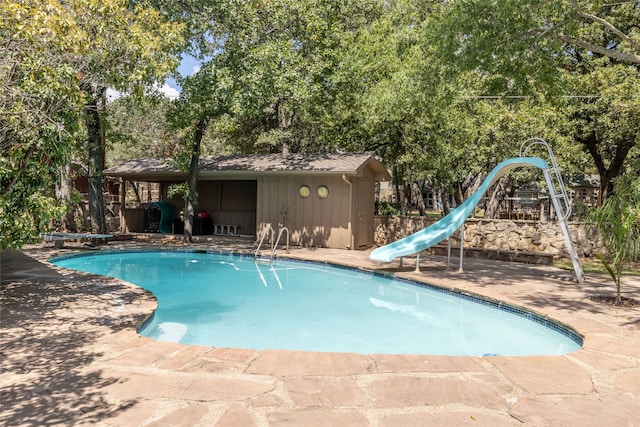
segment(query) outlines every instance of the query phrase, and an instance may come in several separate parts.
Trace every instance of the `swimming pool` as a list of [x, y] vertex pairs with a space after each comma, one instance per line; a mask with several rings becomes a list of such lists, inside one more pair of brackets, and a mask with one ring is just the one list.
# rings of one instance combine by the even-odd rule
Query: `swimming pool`
[[533, 313], [514, 307], [396, 278], [318, 263], [278, 260], [273, 263], [264, 263], [247, 256], [186, 251], [117, 251], [60, 257], [49, 261], [66, 268], [120, 278], [151, 291], [158, 298], [158, 309], [138, 333], [159, 340], [221, 347], [346, 352], [369, 354], [515, 355], [553, 355], [570, 353], [581, 348], [582, 338], [572, 330]]

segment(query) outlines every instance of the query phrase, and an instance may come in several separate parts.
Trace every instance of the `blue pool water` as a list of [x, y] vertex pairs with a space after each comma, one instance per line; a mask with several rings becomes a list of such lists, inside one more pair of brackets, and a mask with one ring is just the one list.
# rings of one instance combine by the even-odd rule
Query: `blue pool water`
[[581, 338], [574, 332], [532, 314], [513, 307], [498, 309], [476, 298], [384, 276], [321, 264], [278, 260], [273, 264], [257, 262], [251, 257], [234, 255], [191, 252], [112, 252], [108, 253], [56, 258], [50, 261], [59, 266], [123, 279], [151, 291], [158, 298], [158, 308], [153, 317], [139, 333], [160, 340], [220, 347], [371, 353], [471, 355], [550, 355], [565, 354], [581, 348]]

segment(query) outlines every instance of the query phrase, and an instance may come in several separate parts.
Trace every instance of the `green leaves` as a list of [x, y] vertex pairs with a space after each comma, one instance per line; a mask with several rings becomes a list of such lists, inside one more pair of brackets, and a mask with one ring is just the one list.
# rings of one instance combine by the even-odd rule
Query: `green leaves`
[[[431, 26], [426, 27], [425, 38], [432, 41], [438, 54], [434, 56], [440, 67], [454, 71], [448, 78], [458, 94], [463, 94], [462, 82], [470, 82], [469, 97], [484, 95], [524, 100], [516, 102], [526, 107], [512, 118], [525, 125], [509, 127], [511, 140], [520, 140], [537, 135], [553, 142], [566, 170], [599, 170], [604, 195], [610, 180], [623, 173], [627, 156], [639, 141], [637, 128], [638, 68], [640, 61], [640, 34], [636, 29], [640, 14], [636, 4], [570, 0], [551, 2], [541, 0], [527, 1], [464, 0], [444, 3]], [[481, 135], [493, 119], [490, 112], [477, 127]], [[591, 156], [591, 162], [585, 163], [585, 152]], [[496, 131], [492, 129], [488, 135], [494, 138]], [[547, 117], [546, 123], [536, 117]]]
[[617, 181], [614, 194], [606, 200], [603, 206], [591, 213], [590, 218], [596, 225], [607, 249], [606, 253], [601, 255], [602, 262], [616, 284], [617, 292], [617, 299], [619, 303], [621, 296], [621, 277], [624, 267], [632, 262], [640, 260], [640, 183], [637, 177], [627, 177]]
[[79, 146], [85, 104], [99, 95], [106, 86], [139, 93], [167, 75], [176, 65], [176, 54], [182, 46], [182, 27], [164, 19], [159, 12], [124, 0], [74, 0], [62, 2], [46, 0], [32, 0], [25, 2], [4, 2], [0, 4], [0, 98], [0, 146], [2, 153], [0, 164], [0, 207], [3, 220], [0, 226], [0, 247], [17, 246], [37, 237], [38, 232], [55, 226], [53, 220], [65, 211], [51, 193], [60, 167], [68, 162]]
[[[225, 125], [217, 128], [234, 130], [233, 134], [218, 134], [219, 138], [238, 143], [238, 150], [277, 150], [288, 144], [294, 152], [308, 149], [317, 150], [322, 143], [314, 139], [318, 133], [315, 128], [329, 98], [335, 89], [334, 76], [339, 65], [340, 52], [346, 45], [346, 35], [364, 22], [378, 3], [359, 1], [346, 3], [339, 1], [312, 2], [283, 0], [271, 2], [257, 2], [225, 3], [221, 16], [211, 24], [211, 34], [221, 34], [215, 52], [210, 52], [217, 75], [222, 69], [233, 83], [221, 91], [231, 95], [229, 114], [224, 117]], [[237, 136], [236, 130], [242, 130], [242, 135]], [[210, 94], [218, 92], [218, 85]], [[312, 144], [313, 148], [307, 148], [307, 144]]]
[[167, 158], [173, 155], [178, 134], [169, 128], [166, 115], [172, 102], [163, 95], [151, 95], [135, 97], [131, 96], [122, 97], [108, 104], [106, 110], [106, 148], [108, 152], [107, 165], [112, 166], [121, 162], [135, 158], [151, 157], [156, 158]]

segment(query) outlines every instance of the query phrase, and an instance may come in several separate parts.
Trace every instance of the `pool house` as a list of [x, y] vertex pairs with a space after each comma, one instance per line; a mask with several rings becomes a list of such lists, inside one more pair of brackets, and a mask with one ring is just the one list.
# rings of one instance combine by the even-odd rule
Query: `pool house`
[[[260, 237], [270, 225], [277, 234], [282, 227], [289, 228], [291, 245], [310, 247], [365, 249], [374, 245], [374, 205], [376, 182], [391, 180], [389, 172], [373, 152], [358, 153], [304, 154], [265, 154], [222, 156], [205, 156], [201, 158], [197, 187], [198, 199], [194, 221], [194, 235], [244, 235]], [[184, 208], [184, 201], [179, 197], [168, 198], [167, 190], [171, 184], [183, 183], [188, 180], [188, 173], [183, 172], [166, 160], [147, 158], [127, 161], [104, 171], [105, 176], [120, 179], [120, 228], [122, 232], [154, 232], [182, 234], [181, 212]], [[149, 203], [136, 204], [126, 203], [131, 198], [127, 190], [133, 188], [131, 183], [157, 183], [157, 199]]]

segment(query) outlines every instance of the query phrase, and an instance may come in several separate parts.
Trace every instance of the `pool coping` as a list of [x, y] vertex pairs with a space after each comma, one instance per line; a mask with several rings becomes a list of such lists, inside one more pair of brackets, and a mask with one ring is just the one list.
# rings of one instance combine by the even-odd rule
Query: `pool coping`
[[[94, 278], [53, 268], [45, 260], [54, 254], [79, 250], [74, 246], [61, 251], [35, 246], [2, 254], [2, 295], [9, 304], [3, 308], [3, 378], [0, 383], [6, 408], [0, 419], [10, 425], [59, 424], [130, 425], [237, 425], [274, 426], [297, 425], [364, 425], [379, 426], [441, 424], [506, 425], [573, 425], [577, 422], [595, 425], [635, 425], [640, 402], [640, 309], [603, 308], [584, 297], [610, 288], [607, 277], [588, 275], [587, 284], [579, 286], [567, 278], [571, 273], [547, 267], [518, 266], [497, 262], [468, 262], [463, 273], [447, 270], [441, 258], [429, 257], [419, 273], [408, 266], [371, 264], [365, 252], [301, 248], [292, 251], [288, 257], [344, 263], [357, 268], [367, 266], [404, 277], [430, 278], [428, 282], [531, 308], [569, 325], [585, 336], [584, 349], [562, 356], [474, 357], [470, 356], [368, 355], [210, 348], [156, 342], [138, 336], [132, 326], [155, 307], [154, 297], [134, 285], [118, 281], [104, 281], [114, 290], [106, 295], [98, 293]], [[635, 278], [625, 288], [636, 298], [640, 293], [640, 283]], [[67, 349], [58, 337], [62, 332], [76, 342]], [[30, 297], [35, 290], [45, 292], [43, 300]], [[44, 314], [56, 327], [41, 323]], [[74, 300], [75, 292], [83, 292], [82, 299]]]

